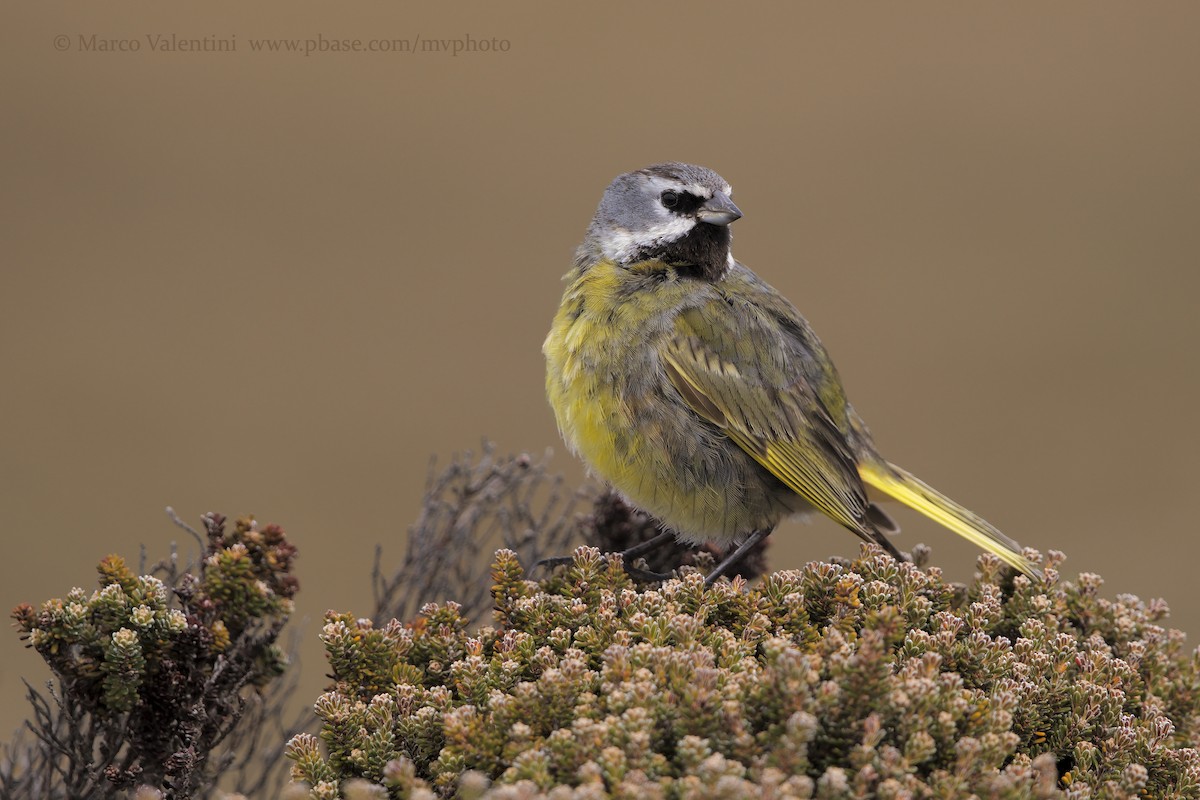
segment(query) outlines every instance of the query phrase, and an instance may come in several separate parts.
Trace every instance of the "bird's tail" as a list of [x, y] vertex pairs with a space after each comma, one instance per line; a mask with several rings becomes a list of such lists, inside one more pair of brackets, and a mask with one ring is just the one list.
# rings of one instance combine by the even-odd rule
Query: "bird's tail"
[[944, 526], [985, 550], [993, 553], [1006, 563], [1031, 577], [1042, 578], [1042, 572], [1023, 555], [1020, 546], [985, 520], [934, 489], [901, 468], [882, 460], [878, 463], [860, 464], [859, 473], [864, 482]]

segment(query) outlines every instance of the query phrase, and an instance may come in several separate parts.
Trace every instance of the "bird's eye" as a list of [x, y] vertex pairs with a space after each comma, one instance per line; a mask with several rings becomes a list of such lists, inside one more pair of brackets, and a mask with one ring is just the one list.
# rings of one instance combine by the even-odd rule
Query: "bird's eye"
[[663, 206], [668, 209], [673, 209], [679, 205], [679, 195], [676, 191], [667, 190], [661, 194], [660, 199]]

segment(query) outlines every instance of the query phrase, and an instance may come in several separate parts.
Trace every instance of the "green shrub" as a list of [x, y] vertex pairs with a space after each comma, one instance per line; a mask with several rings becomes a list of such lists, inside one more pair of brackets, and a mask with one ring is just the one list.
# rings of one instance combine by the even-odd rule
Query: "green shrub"
[[19, 632], [49, 665], [58, 683], [51, 685], [49, 701], [30, 687], [32, 741], [15, 742], [0, 765], [0, 798], [98, 798], [122, 796], [139, 785], [143, 796], [190, 797], [209, 793], [218, 776], [234, 768], [245, 740], [234, 734], [260, 735], [267, 720], [279, 717], [279, 704], [262, 701], [261, 690], [281, 675], [288, 659], [275, 642], [291, 613], [298, 584], [291, 572], [296, 550], [278, 525], [258, 527], [251, 518], [238, 519], [229, 530], [222, 515], [206, 514], [203, 556], [194, 571], [178, 571], [174, 557], [155, 568], [163, 577], [135, 574], [119, 556], [109, 556], [99, 563], [99, 588], [91, 593], [76, 587], [65, 598], [46, 601], [38, 610], [25, 603], [12, 612]]
[[572, 565], [539, 583], [529, 581], [512, 550], [498, 550], [492, 571], [495, 626], [472, 632], [456, 603], [429, 604], [413, 622], [381, 625], [330, 612], [322, 632], [335, 683], [315, 704], [323, 731], [294, 737], [288, 747], [298, 797], [655, 798], [878, 798], [1200, 797], [1200, 658], [1185, 650], [1183, 634], [1160, 626], [1168, 607], [1127, 595], [1104, 600], [1097, 575], [1060, 580], [1058, 552], [1043, 561], [1045, 580], [1014, 576], [992, 556], [981, 556], [977, 578], [969, 588], [945, 583], [938, 569], [900, 563], [867, 546], [856, 562], [810, 563], [802, 569], [773, 573], [752, 587], [740, 579], [705, 589], [697, 571], [648, 590], [634, 587], [618, 561], [579, 547]]

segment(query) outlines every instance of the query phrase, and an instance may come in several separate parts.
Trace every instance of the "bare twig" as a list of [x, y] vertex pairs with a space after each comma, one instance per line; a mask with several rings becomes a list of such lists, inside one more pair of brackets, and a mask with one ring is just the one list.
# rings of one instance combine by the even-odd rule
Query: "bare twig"
[[561, 476], [547, 474], [548, 454], [537, 462], [527, 454], [497, 457], [494, 444], [485, 440], [478, 462], [468, 453], [455, 457], [448, 467], [439, 472], [431, 461], [421, 513], [409, 533], [402, 565], [389, 577], [383, 570], [383, 547], [377, 547], [372, 573], [375, 602], [374, 620], [380, 624], [389, 619], [409, 620], [427, 602], [455, 598], [463, 607], [463, 616], [478, 621], [490, 604], [489, 563], [494, 550], [503, 546], [517, 552], [523, 562], [531, 565], [547, 554], [564, 552], [579, 538], [580, 522], [574, 512], [579, 503], [594, 496], [596, 487], [588, 486], [575, 491], [566, 490]]

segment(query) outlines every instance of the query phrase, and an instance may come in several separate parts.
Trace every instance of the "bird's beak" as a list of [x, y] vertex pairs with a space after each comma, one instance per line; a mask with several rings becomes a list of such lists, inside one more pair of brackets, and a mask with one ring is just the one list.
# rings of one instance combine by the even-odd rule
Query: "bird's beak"
[[728, 195], [717, 191], [713, 196], [700, 206], [697, 212], [697, 218], [703, 223], [720, 226], [726, 226], [744, 216]]

